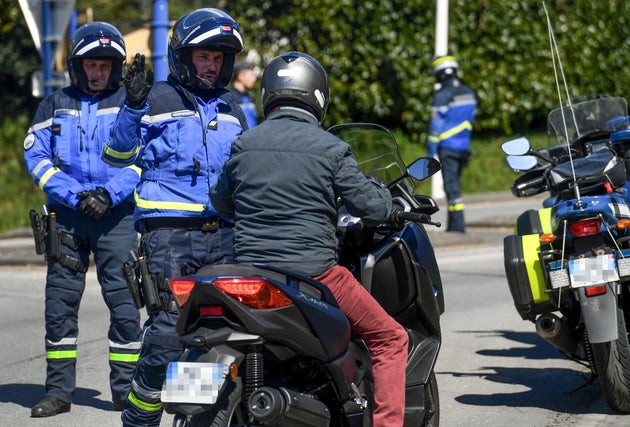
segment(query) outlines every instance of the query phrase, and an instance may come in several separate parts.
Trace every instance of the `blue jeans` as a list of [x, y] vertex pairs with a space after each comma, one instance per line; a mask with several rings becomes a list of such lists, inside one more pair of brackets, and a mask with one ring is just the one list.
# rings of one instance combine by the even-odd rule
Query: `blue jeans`
[[[162, 414], [162, 405], [160, 401], [161, 390], [166, 374], [168, 363], [178, 359], [184, 349], [174, 328], [179, 314], [166, 311], [160, 311], [148, 317], [144, 327], [143, 343], [128, 402], [122, 416], [123, 426], [145, 427], [152, 426], [159, 426]], [[234, 262], [233, 251], [233, 227], [223, 227], [216, 230], [210, 231], [175, 229], [157, 229], [142, 236], [141, 245], [151, 273], [161, 278], [168, 278], [193, 274], [203, 265], [229, 263]], [[162, 300], [169, 301], [175, 299], [167, 285], [162, 285], [159, 292]]]

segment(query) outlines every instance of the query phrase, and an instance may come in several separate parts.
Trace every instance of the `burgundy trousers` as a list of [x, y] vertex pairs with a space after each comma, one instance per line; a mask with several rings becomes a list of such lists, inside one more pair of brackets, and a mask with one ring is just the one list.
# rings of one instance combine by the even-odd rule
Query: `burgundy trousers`
[[347, 317], [352, 328], [366, 343], [371, 353], [373, 367], [375, 407], [373, 415], [373, 427], [399, 427], [403, 425], [405, 402], [405, 371], [407, 362], [408, 336], [404, 328], [392, 318], [354, 277], [346, 268], [337, 265], [320, 275], [313, 278], [328, 286], [338, 302], [341, 310]]

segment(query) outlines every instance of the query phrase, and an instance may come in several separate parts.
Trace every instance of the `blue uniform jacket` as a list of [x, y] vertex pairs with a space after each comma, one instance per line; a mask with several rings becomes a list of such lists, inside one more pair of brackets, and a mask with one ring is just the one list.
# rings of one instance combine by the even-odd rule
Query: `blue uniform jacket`
[[131, 195], [139, 179], [139, 170], [135, 168], [116, 168], [106, 164], [101, 159], [102, 150], [125, 96], [124, 87], [116, 91], [91, 97], [71, 87], [67, 87], [45, 98], [39, 105], [24, 142], [24, 158], [27, 170], [33, 180], [47, 195], [47, 203], [51, 205], [60, 204], [75, 209], [79, 199], [77, 195], [81, 191], [104, 187], [109, 193], [114, 207], [126, 199], [131, 200]]
[[142, 170], [141, 179], [135, 190], [136, 209], [134, 215], [136, 229], [141, 231], [141, 219], [156, 217], [205, 217], [218, 216], [210, 201], [209, 193], [229, 156], [232, 142], [242, 133], [245, 122], [242, 112], [228, 91], [222, 89], [208, 102], [204, 102], [177, 83], [169, 76], [168, 80], [156, 82], [150, 92], [143, 110], [135, 110], [123, 105], [112, 132], [112, 138], [103, 153], [103, 161], [116, 166], [136, 165]]
[[474, 93], [470, 88], [454, 78], [446, 81], [441, 89], [435, 93], [431, 109], [431, 120], [429, 126], [428, 149], [428, 155], [432, 157], [436, 154], [439, 148], [447, 149], [455, 151], [468, 151], [470, 142], [473, 122], [476, 114], [476, 98]]

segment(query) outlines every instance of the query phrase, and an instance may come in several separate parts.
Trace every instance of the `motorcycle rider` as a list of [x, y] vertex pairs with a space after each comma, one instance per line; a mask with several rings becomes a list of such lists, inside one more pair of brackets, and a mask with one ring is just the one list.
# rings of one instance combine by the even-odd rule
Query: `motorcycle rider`
[[122, 416], [123, 426], [159, 426], [162, 414], [160, 394], [168, 363], [177, 359], [184, 349], [174, 329], [178, 316], [177, 305], [165, 279], [175, 276], [192, 274], [203, 265], [233, 262], [233, 223], [219, 218], [209, 199], [209, 188], [216, 180], [224, 162], [228, 157], [232, 141], [247, 128], [246, 119], [234, 98], [225, 87], [231, 79], [235, 56], [243, 47], [238, 24], [224, 11], [212, 8], [203, 8], [183, 15], [174, 25], [168, 47], [170, 76], [152, 86], [153, 71], [144, 72], [144, 56], [137, 54], [126, 76], [127, 98], [113, 130], [113, 138], [104, 151], [103, 160], [119, 167], [134, 163], [142, 168], [142, 178], [136, 189], [135, 228], [142, 233], [139, 253], [146, 261], [160, 300], [156, 309], [149, 309], [140, 357], [126, 408]]
[[49, 215], [44, 215], [50, 236], [46, 250], [48, 265], [46, 284], [45, 316], [46, 330], [45, 342], [47, 367], [46, 384], [46, 397], [32, 408], [31, 417], [46, 417], [70, 411], [76, 383], [76, 367], [79, 307], [84, 289], [90, 253], [93, 253], [103, 298], [110, 312], [109, 341], [110, 386], [115, 410], [122, 410], [129, 392], [131, 379], [140, 350], [141, 340], [140, 314], [134, 304], [120, 269], [127, 253], [137, 245], [137, 234], [133, 227], [132, 216], [134, 207], [131, 195], [139, 179], [139, 170], [133, 167], [121, 169], [108, 166], [100, 160], [103, 146], [125, 96], [124, 90], [120, 85], [123, 62], [126, 56], [123, 37], [117, 28], [106, 22], [92, 22], [81, 27], [73, 34], [67, 64], [71, 85], [50, 95], [40, 103], [24, 143], [24, 157], [27, 170], [34, 182], [46, 193]]
[[337, 264], [337, 197], [341, 198], [352, 215], [361, 217], [368, 223], [382, 223], [390, 217], [392, 210], [392, 196], [384, 186], [376, 185], [361, 173], [347, 143], [320, 128], [330, 100], [329, 78], [325, 70], [316, 59], [304, 53], [287, 52], [273, 59], [265, 69], [262, 79], [262, 107], [266, 120], [239, 137], [232, 146], [232, 152], [217, 183], [211, 190], [212, 203], [221, 215], [235, 217], [235, 256], [239, 263], [262, 262], [297, 271], [315, 278], [329, 287], [354, 330], [364, 339], [370, 350], [373, 362], [375, 408], [373, 418], [375, 426], [402, 426], [405, 404], [405, 373], [408, 337], [404, 328], [388, 315], [385, 311], [347, 269]]
[[476, 98], [472, 89], [463, 83], [458, 76], [458, 64], [453, 56], [439, 56], [432, 61], [432, 71], [437, 84], [431, 108], [431, 119], [429, 124], [428, 155], [432, 157], [437, 155], [442, 164], [442, 172], [448, 207], [447, 231], [454, 232], [465, 232], [464, 210], [465, 206], [461, 197], [460, 184], [462, 170], [467, 164], [471, 154], [470, 145], [472, 126], [476, 113]]

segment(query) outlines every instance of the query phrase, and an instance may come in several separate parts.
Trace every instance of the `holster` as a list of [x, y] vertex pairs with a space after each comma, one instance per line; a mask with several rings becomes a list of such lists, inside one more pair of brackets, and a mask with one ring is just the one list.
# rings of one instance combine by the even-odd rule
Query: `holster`
[[133, 299], [136, 308], [146, 307], [147, 314], [152, 315], [162, 309], [162, 304], [158, 292], [158, 284], [159, 280], [150, 273], [145, 258], [142, 256], [138, 257], [134, 251], [130, 251], [129, 257], [122, 267], [122, 271]]
[[69, 269], [83, 273], [87, 272], [87, 266], [79, 259], [66, 255], [61, 255], [61, 243], [77, 251], [79, 244], [72, 235], [60, 232], [57, 226], [57, 218], [54, 212], [49, 213], [47, 207], [43, 206], [41, 216], [33, 209], [29, 211], [29, 215], [33, 232], [35, 245], [35, 250], [38, 255], [44, 254], [47, 261], [58, 262]]
[[38, 213], [34, 209], [30, 209], [29, 214], [30, 220], [34, 238], [35, 248], [36, 254], [41, 255], [45, 253], [46, 249], [46, 230], [44, 224], [44, 222]]
[[127, 284], [133, 300], [135, 307], [139, 309], [144, 307], [144, 300], [140, 288], [141, 283], [139, 279], [140, 275], [138, 269], [138, 262], [136, 254], [133, 250], [130, 251], [128, 259], [122, 264], [122, 272]]

